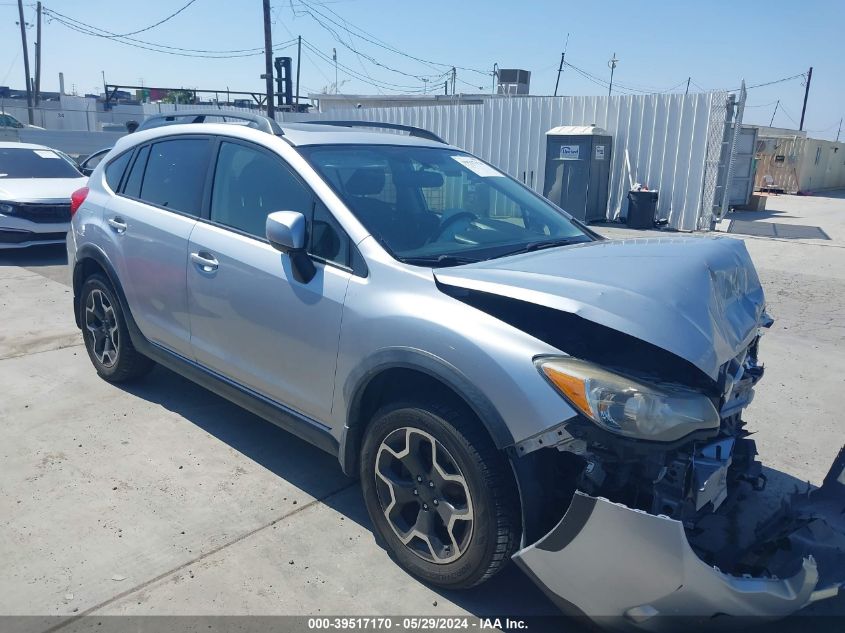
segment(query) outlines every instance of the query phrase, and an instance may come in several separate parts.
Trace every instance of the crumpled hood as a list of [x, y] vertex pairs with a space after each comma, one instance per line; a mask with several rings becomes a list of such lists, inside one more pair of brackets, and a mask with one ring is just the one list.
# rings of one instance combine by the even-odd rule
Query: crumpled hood
[[18, 178], [0, 179], [0, 200], [23, 202], [48, 202], [65, 201], [69, 203], [71, 194], [78, 189], [86, 185], [88, 178], [81, 176], [77, 178]]
[[720, 366], [738, 355], [752, 341], [764, 319], [765, 300], [760, 282], [744, 242], [732, 238], [685, 236], [601, 241], [546, 250], [435, 271], [435, 277], [440, 283], [508, 297], [571, 313], [660, 347], [690, 362], [714, 380], [718, 379]]

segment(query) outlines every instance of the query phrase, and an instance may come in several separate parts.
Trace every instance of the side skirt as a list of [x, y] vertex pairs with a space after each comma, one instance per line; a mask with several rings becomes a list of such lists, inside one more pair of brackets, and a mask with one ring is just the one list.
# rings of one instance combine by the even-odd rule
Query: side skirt
[[133, 344], [137, 350], [158, 363], [264, 419], [268, 420], [283, 429], [335, 456], [339, 456], [339, 443], [330, 432], [330, 428], [317, 421], [302, 415], [253, 391], [239, 385], [193, 362], [142, 338], [140, 341], [130, 332]]

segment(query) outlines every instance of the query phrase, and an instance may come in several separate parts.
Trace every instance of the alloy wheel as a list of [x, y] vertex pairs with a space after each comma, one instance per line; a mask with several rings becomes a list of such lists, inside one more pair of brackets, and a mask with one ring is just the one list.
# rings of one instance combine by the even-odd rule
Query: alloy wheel
[[113, 367], [117, 359], [119, 340], [119, 330], [115, 311], [107, 296], [100, 290], [95, 288], [88, 294], [85, 311], [85, 326], [92, 338], [92, 346], [93, 354], [104, 367]]
[[375, 479], [380, 507], [387, 521], [400, 541], [420, 558], [436, 564], [446, 564], [454, 561], [466, 551], [472, 537], [474, 517], [472, 500], [466, 480], [457, 463], [445, 447], [430, 434], [417, 428], [403, 427], [393, 431], [385, 437], [378, 449], [375, 462]]

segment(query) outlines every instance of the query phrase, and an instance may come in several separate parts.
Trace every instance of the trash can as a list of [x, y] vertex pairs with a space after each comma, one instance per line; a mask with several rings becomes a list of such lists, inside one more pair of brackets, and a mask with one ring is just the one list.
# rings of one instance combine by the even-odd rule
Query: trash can
[[628, 200], [628, 209], [626, 221], [628, 227], [638, 229], [647, 229], [654, 228], [655, 224], [657, 209], [658, 195], [658, 191], [629, 191], [627, 196]]

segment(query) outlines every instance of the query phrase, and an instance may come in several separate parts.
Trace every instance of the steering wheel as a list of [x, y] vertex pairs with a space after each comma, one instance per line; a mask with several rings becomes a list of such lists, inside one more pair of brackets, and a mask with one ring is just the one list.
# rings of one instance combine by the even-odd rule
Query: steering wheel
[[468, 211], [460, 211], [443, 220], [438, 228], [436, 234], [428, 241], [433, 242], [439, 240], [447, 229], [457, 222], [463, 219], [471, 221], [479, 218], [475, 213]]

